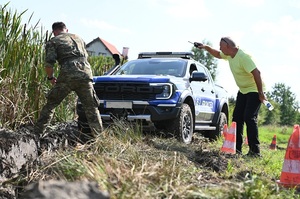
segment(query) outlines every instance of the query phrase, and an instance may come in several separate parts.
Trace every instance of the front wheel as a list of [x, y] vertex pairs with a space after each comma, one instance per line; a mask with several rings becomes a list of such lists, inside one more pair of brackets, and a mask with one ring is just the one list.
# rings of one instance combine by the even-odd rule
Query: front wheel
[[183, 104], [180, 111], [179, 117], [169, 122], [166, 127], [167, 127], [167, 131], [171, 133], [174, 133], [175, 135], [179, 140], [179, 141], [189, 144], [192, 142], [192, 138], [194, 130], [194, 120], [192, 112], [190, 106], [187, 104]]

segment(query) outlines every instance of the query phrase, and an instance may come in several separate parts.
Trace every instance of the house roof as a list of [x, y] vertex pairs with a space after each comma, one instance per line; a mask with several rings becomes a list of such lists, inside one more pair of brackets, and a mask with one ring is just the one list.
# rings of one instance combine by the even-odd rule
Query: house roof
[[88, 47], [93, 43], [97, 42], [98, 41], [102, 42], [103, 44], [108, 50], [111, 54], [119, 54], [120, 56], [120, 53], [116, 48], [115, 46], [103, 39], [99, 37], [98, 37], [92, 41], [91, 42], [87, 44], [87, 48]]

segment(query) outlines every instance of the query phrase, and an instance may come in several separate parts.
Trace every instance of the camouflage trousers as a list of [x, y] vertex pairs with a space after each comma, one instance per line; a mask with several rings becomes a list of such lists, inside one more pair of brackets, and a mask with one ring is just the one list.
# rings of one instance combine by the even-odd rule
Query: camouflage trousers
[[70, 92], [75, 91], [79, 98], [82, 104], [85, 111], [86, 117], [93, 135], [96, 135], [102, 132], [103, 130], [102, 122], [98, 108], [99, 104], [99, 100], [96, 94], [91, 80], [84, 80], [74, 80], [65, 82], [63, 81], [58, 81], [50, 91], [47, 96], [47, 102], [42, 109], [40, 113], [39, 119], [37, 121], [35, 125], [34, 132], [37, 134], [43, 134], [47, 125], [49, 125], [54, 113], [55, 108], [57, 107]]

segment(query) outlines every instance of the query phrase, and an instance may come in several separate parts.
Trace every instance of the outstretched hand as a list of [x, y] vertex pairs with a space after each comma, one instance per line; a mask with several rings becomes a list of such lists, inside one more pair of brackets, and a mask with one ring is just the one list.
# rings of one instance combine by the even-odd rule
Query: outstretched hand
[[203, 46], [203, 44], [199, 42], [194, 42], [194, 47], [199, 47]]
[[201, 49], [205, 46], [201, 43], [199, 42], [198, 42], [194, 42], [194, 47]]
[[194, 47], [199, 48], [200, 48], [200, 49], [204, 47], [205, 46], [201, 43], [199, 42], [195, 42], [187, 41], [190, 43], [194, 45]]

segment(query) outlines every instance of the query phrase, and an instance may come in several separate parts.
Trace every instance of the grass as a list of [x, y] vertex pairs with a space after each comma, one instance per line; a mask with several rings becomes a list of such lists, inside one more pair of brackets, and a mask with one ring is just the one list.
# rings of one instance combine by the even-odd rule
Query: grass
[[261, 142], [267, 144], [267, 143], [271, 144], [273, 136], [276, 135], [277, 146], [280, 148], [285, 148], [287, 147], [287, 143], [293, 131], [293, 126], [288, 127], [284, 126], [283, 127], [271, 126], [264, 126], [259, 129], [261, 131], [259, 132], [260, 140]]
[[[159, 134], [150, 133], [144, 134], [138, 126], [131, 127], [121, 123], [109, 128], [91, 143], [67, 150], [58, 151], [49, 159], [49, 163], [39, 168], [36, 179], [58, 178], [73, 181], [86, 179], [90, 181], [96, 181], [99, 185], [101, 190], [107, 190], [113, 198], [296, 198], [300, 196], [293, 190], [284, 189], [279, 187], [276, 181], [280, 179], [285, 150], [270, 150], [269, 146], [275, 130], [282, 141], [287, 143], [290, 133], [282, 133], [282, 128], [277, 127], [270, 131], [270, 127], [260, 127], [260, 131], [265, 133], [262, 139], [262, 152], [263, 158], [247, 158], [219, 152], [224, 140], [220, 139], [215, 142], [210, 142], [200, 134], [195, 134], [193, 143], [189, 145], [178, 142], [175, 138]], [[247, 150], [246, 144], [243, 150]]]

